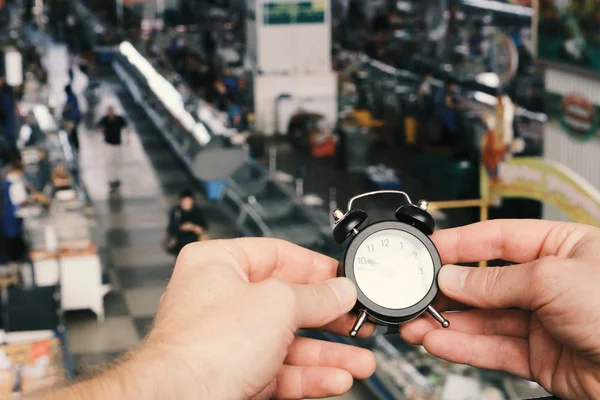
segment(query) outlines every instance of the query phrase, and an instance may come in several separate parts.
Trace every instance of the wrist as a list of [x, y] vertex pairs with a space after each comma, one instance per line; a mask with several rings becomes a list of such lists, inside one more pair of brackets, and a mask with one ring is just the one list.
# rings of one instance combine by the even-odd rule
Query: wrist
[[48, 394], [43, 400], [78, 400], [135, 399], [158, 400], [173, 398], [186, 398], [191, 392], [195, 393], [195, 398], [213, 398], [206, 384], [206, 377], [199, 371], [194, 369], [181, 358], [176, 357], [174, 353], [157, 346], [143, 344], [132, 354], [109, 369], [88, 380], [82, 381]]

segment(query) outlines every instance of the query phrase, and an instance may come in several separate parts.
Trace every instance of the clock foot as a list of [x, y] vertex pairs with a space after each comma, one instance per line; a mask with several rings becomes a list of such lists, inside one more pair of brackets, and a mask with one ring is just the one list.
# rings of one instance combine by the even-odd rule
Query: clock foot
[[430, 305], [427, 309], [427, 310], [431, 316], [441, 324], [443, 328], [447, 328], [450, 326], [450, 322], [440, 313], [431, 306]]
[[367, 314], [366, 310], [361, 310], [353, 327], [349, 334], [351, 338], [353, 338], [357, 337], [359, 331], [362, 327], [366, 321], [367, 319], [368, 314]]

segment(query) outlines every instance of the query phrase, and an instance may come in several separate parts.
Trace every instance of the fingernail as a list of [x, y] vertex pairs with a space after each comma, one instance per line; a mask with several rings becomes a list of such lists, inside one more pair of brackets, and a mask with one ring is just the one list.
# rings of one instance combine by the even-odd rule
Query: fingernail
[[462, 267], [453, 265], [449, 265], [442, 268], [439, 275], [438, 280], [440, 287], [441, 288], [446, 291], [462, 291], [464, 288], [466, 279], [469, 269], [465, 267]]
[[327, 283], [338, 298], [342, 306], [352, 306], [356, 303], [357, 297], [357, 290], [354, 284], [349, 279], [345, 278], [336, 278], [327, 281]]

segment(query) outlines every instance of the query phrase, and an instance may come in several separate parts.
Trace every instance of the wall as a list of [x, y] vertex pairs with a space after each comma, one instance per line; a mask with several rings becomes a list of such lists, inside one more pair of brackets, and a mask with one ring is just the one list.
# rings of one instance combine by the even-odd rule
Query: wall
[[[544, 148], [544, 156], [549, 159], [564, 164], [586, 180], [596, 188], [600, 188], [600, 137], [582, 141], [574, 138], [567, 134], [558, 121], [551, 121], [545, 125]], [[564, 95], [571, 93], [578, 93], [584, 95], [595, 105], [600, 105], [600, 81], [596, 81], [592, 78], [554, 69], [548, 69], [545, 76], [546, 88], [548, 92]], [[563, 214], [553, 207], [544, 204], [544, 218], [554, 220], [567, 220]]]
[[[256, 51], [256, 60], [255, 69], [265, 74], [307, 74], [327, 72], [331, 70], [331, 19], [330, 0], [313, 0], [314, 8], [323, 7], [324, 21], [316, 23], [266, 23], [264, 9], [266, 3], [285, 5], [294, 4], [298, 0], [257, 0], [248, 2], [249, 9], [254, 5], [254, 12], [249, 16], [248, 23], [256, 23], [256, 38], [258, 45]], [[252, 54], [247, 58], [252, 59]]]
[[[255, 75], [254, 92], [255, 111], [257, 128], [262, 132], [268, 135], [277, 134], [277, 113], [276, 100], [280, 95], [285, 94], [292, 96], [292, 100], [286, 101], [286, 105], [282, 107], [283, 113], [289, 119], [290, 102], [294, 103], [306, 110], [318, 112], [326, 116], [334, 124], [337, 117], [337, 75], [332, 72], [321, 74], [308, 76], [260, 75]], [[287, 126], [287, 122], [280, 119], [279, 126]]]

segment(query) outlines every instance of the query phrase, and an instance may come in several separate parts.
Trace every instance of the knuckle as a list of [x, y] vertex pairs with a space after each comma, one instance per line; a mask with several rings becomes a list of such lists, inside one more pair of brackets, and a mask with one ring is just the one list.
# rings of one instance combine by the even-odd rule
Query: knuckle
[[501, 271], [501, 267], [492, 267], [486, 269], [483, 275], [483, 282], [482, 287], [486, 293], [490, 293], [495, 292], [498, 286], [498, 283], [500, 279]]
[[531, 294], [535, 304], [532, 306], [536, 308], [545, 303], [552, 298], [557, 288], [561, 287], [562, 274], [567, 273], [564, 268], [557, 268], [557, 263], [564, 263], [566, 260], [553, 256], [550, 256], [541, 258], [534, 262], [530, 274], [530, 278]]
[[552, 256], [548, 256], [539, 259], [535, 261], [532, 267], [531, 273], [533, 282], [544, 282], [553, 279], [555, 274], [554, 267], [557, 261], [557, 257]]
[[183, 249], [181, 250], [177, 259], [177, 263], [179, 264], [183, 263], [184, 264], [191, 260], [193, 260], [195, 257], [201, 251], [202, 243], [192, 243], [183, 247]]

